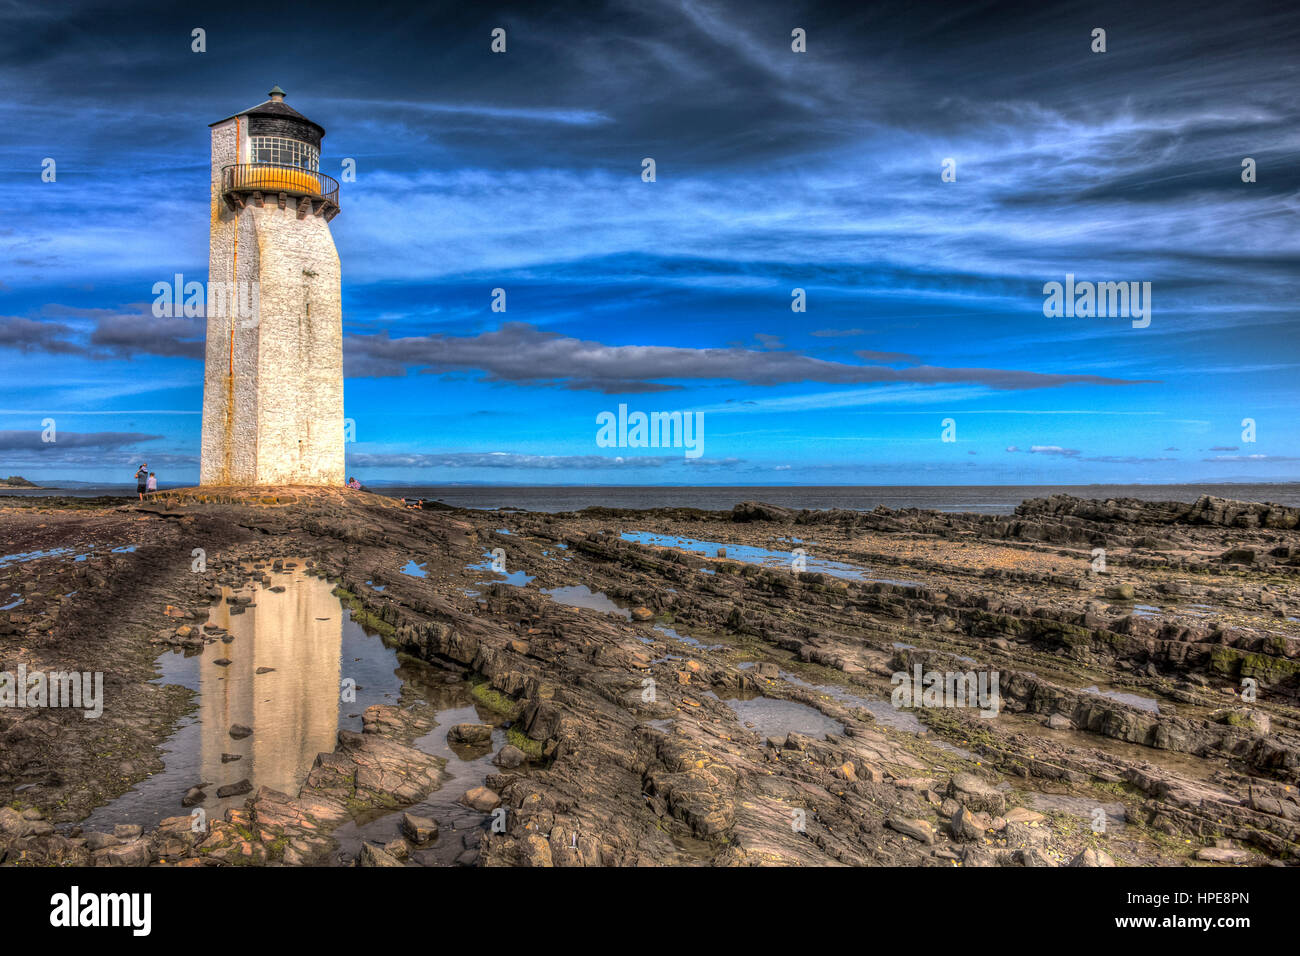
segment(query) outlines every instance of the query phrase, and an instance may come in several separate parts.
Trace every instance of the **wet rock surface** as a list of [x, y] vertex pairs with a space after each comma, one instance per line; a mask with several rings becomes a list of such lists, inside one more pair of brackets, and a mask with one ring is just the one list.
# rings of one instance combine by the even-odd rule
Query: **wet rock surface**
[[[729, 865], [1109, 866], [1295, 864], [1300, 858], [1300, 542], [1295, 509], [1206, 498], [1191, 504], [1058, 497], [1028, 501], [1005, 517], [904, 510], [798, 512], [747, 501], [730, 512], [589, 510], [567, 514], [408, 509], [375, 494], [315, 489], [206, 489], [162, 494], [146, 504], [26, 502], [0, 511], [9, 553], [34, 557], [0, 563], [0, 589], [24, 600], [0, 616], [0, 651], [7, 669], [104, 673], [104, 715], [92, 721], [67, 708], [0, 708], [0, 856], [3, 864], [188, 865], [286, 864]], [[214, 600], [249, 609], [256, 600], [227, 601], [222, 586], [261, 580], [279, 562], [297, 561], [334, 584], [354, 619], [399, 650], [472, 687], [474, 701], [496, 717], [436, 727], [428, 708], [411, 701], [367, 708], [362, 733], [343, 730], [293, 795], [262, 787], [217, 821], [177, 815], [136, 833], [81, 833], [76, 824], [91, 810], [162, 767], [158, 745], [189, 706], [186, 688], [153, 682], [158, 651], [223, 641], [205, 622]], [[893, 707], [896, 674], [997, 674], [997, 714], [972, 706]], [[433, 735], [482, 771], [450, 788], [446, 760], [412, 744]], [[409, 810], [443, 790], [473, 827]], [[340, 834], [374, 819], [385, 827], [339, 859]], [[200, 799], [205, 781], [188, 780], [174, 798]], [[504, 572], [484, 563], [503, 548]]]

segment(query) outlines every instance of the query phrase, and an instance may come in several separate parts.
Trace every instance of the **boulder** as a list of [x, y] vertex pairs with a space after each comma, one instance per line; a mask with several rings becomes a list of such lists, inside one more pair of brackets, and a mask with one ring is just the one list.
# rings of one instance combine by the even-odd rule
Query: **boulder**
[[1005, 811], [1005, 800], [1004, 795], [986, 781], [969, 773], [958, 773], [952, 777], [946, 794], [973, 811], [984, 811], [1001, 816]]
[[401, 830], [414, 844], [424, 844], [438, 837], [439, 829], [437, 822], [431, 818], [407, 812], [402, 814]]
[[951, 818], [949, 827], [954, 839], [964, 842], [974, 842], [980, 840], [983, 836], [983, 830], [977, 823], [974, 817], [966, 807], [959, 806]]
[[129, 843], [110, 846], [92, 853], [93, 866], [146, 866], [150, 863], [151, 857], [148, 843], [143, 840], [137, 840]]
[[935, 833], [930, 823], [924, 820], [899, 817], [890, 817], [886, 822], [887, 827], [921, 842], [927, 845], [932, 845], [935, 841]]
[[455, 725], [448, 731], [447, 738], [450, 743], [468, 745], [480, 745], [490, 742], [493, 729], [491, 725], [483, 724], [462, 723]]
[[117, 839], [114, 835], [101, 832], [91, 831], [84, 834], [86, 841], [86, 847], [92, 852], [119, 845], [121, 841]]
[[403, 867], [402, 863], [386, 849], [367, 843], [362, 846], [356, 865], [362, 867]]
[[501, 805], [500, 796], [486, 787], [479, 786], [470, 789], [459, 799], [462, 804], [480, 812], [489, 813]]
[[733, 509], [732, 518], [733, 522], [740, 523], [758, 521], [788, 522], [792, 520], [794, 513], [787, 509], [770, 504], [753, 501], [747, 501], [737, 504]]
[[252, 791], [252, 786], [250, 781], [246, 777], [236, 783], [224, 786], [218, 788], [217, 795], [219, 799], [246, 794]]
[[505, 769], [514, 769], [526, 762], [527, 756], [521, 749], [510, 744], [506, 744], [496, 755], [493, 760], [494, 764]]

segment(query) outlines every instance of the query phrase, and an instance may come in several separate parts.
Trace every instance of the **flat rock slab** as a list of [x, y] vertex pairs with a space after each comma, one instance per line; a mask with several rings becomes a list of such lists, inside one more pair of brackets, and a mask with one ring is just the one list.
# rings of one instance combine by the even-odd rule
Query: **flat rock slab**
[[889, 828], [928, 845], [932, 845], [935, 841], [935, 833], [931, 824], [924, 820], [898, 817], [891, 817], [885, 822]]
[[1240, 849], [1210, 847], [1199, 849], [1195, 855], [1196, 859], [1209, 862], [1228, 864], [1239, 864], [1248, 862], [1251, 856], [1250, 852]]
[[442, 759], [373, 733], [360, 734], [344, 730], [339, 732], [339, 744], [335, 751], [318, 755], [304, 788], [343, 802], [357, 802], [374, 807], [396, 807], [415, 803], [440, 785], [445, 777]]

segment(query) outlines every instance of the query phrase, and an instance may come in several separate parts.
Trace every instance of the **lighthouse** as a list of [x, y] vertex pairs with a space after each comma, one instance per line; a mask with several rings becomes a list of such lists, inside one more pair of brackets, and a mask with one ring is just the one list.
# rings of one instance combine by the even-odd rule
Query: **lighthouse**
[[200, 473], [200, 485], [342, 485], [344, 481], [344, 441], [340, 264], [329, 224], [339, 211], [337, 182], [318, 170], [324, 129], [284, 103], [286, 93], [276, 86], [263, 103], [211, 125], [210, 253]]

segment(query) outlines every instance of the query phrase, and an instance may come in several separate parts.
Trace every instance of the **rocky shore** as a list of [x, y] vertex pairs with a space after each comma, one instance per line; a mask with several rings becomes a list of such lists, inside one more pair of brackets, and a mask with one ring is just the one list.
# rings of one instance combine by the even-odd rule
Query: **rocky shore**
[[[91, 721], [74, 709], [0, 707], [0, 863], [127, 865], [893, 865], [922, 866], [1295, 865], [1300, 850], [1300, 509], [1206, 497], [1192, 504], [1058, 497], [1025, 501], [1010, 517], [903, 510], [798, 512], [750, 501], [730, 511], [589, 509], [575, 513], [409, 509], [389, 498], [344, 489], [199, 489], [161, 493], [150, 500], [29, 498], [0, 501], [0, 670], [102, 672], [104, 715]], [[342, 729], [293, 794], [251, 785], [246, 803], [196, 827], [187, 787], [175, 794], [175, 816], [97, 831], [80, 827], [89, 813], [164, 768], [161, 744], [193, 706], [191, 690], [158, 680], [158, 655], [172, 647], [191, 654], [222, 638], [211, 609], [252, 604], [287, 564], [330, 582], [354, 621], [450, 686], [470, 686], [482, 720], [443, 728], [415, 693], [365, 709], [362, 733]], [[933, 673], [997, 677], [997, 715], [947, 700], [931, 706], [894, 706], [898, 677]], [[418, 742], [433, 737], [494, 754], [481, 779], [449, 778], [445, 759]], [[469, 831], [418, 811], [424, 800], [455, 786], [454, 801], [479, 823]]]

